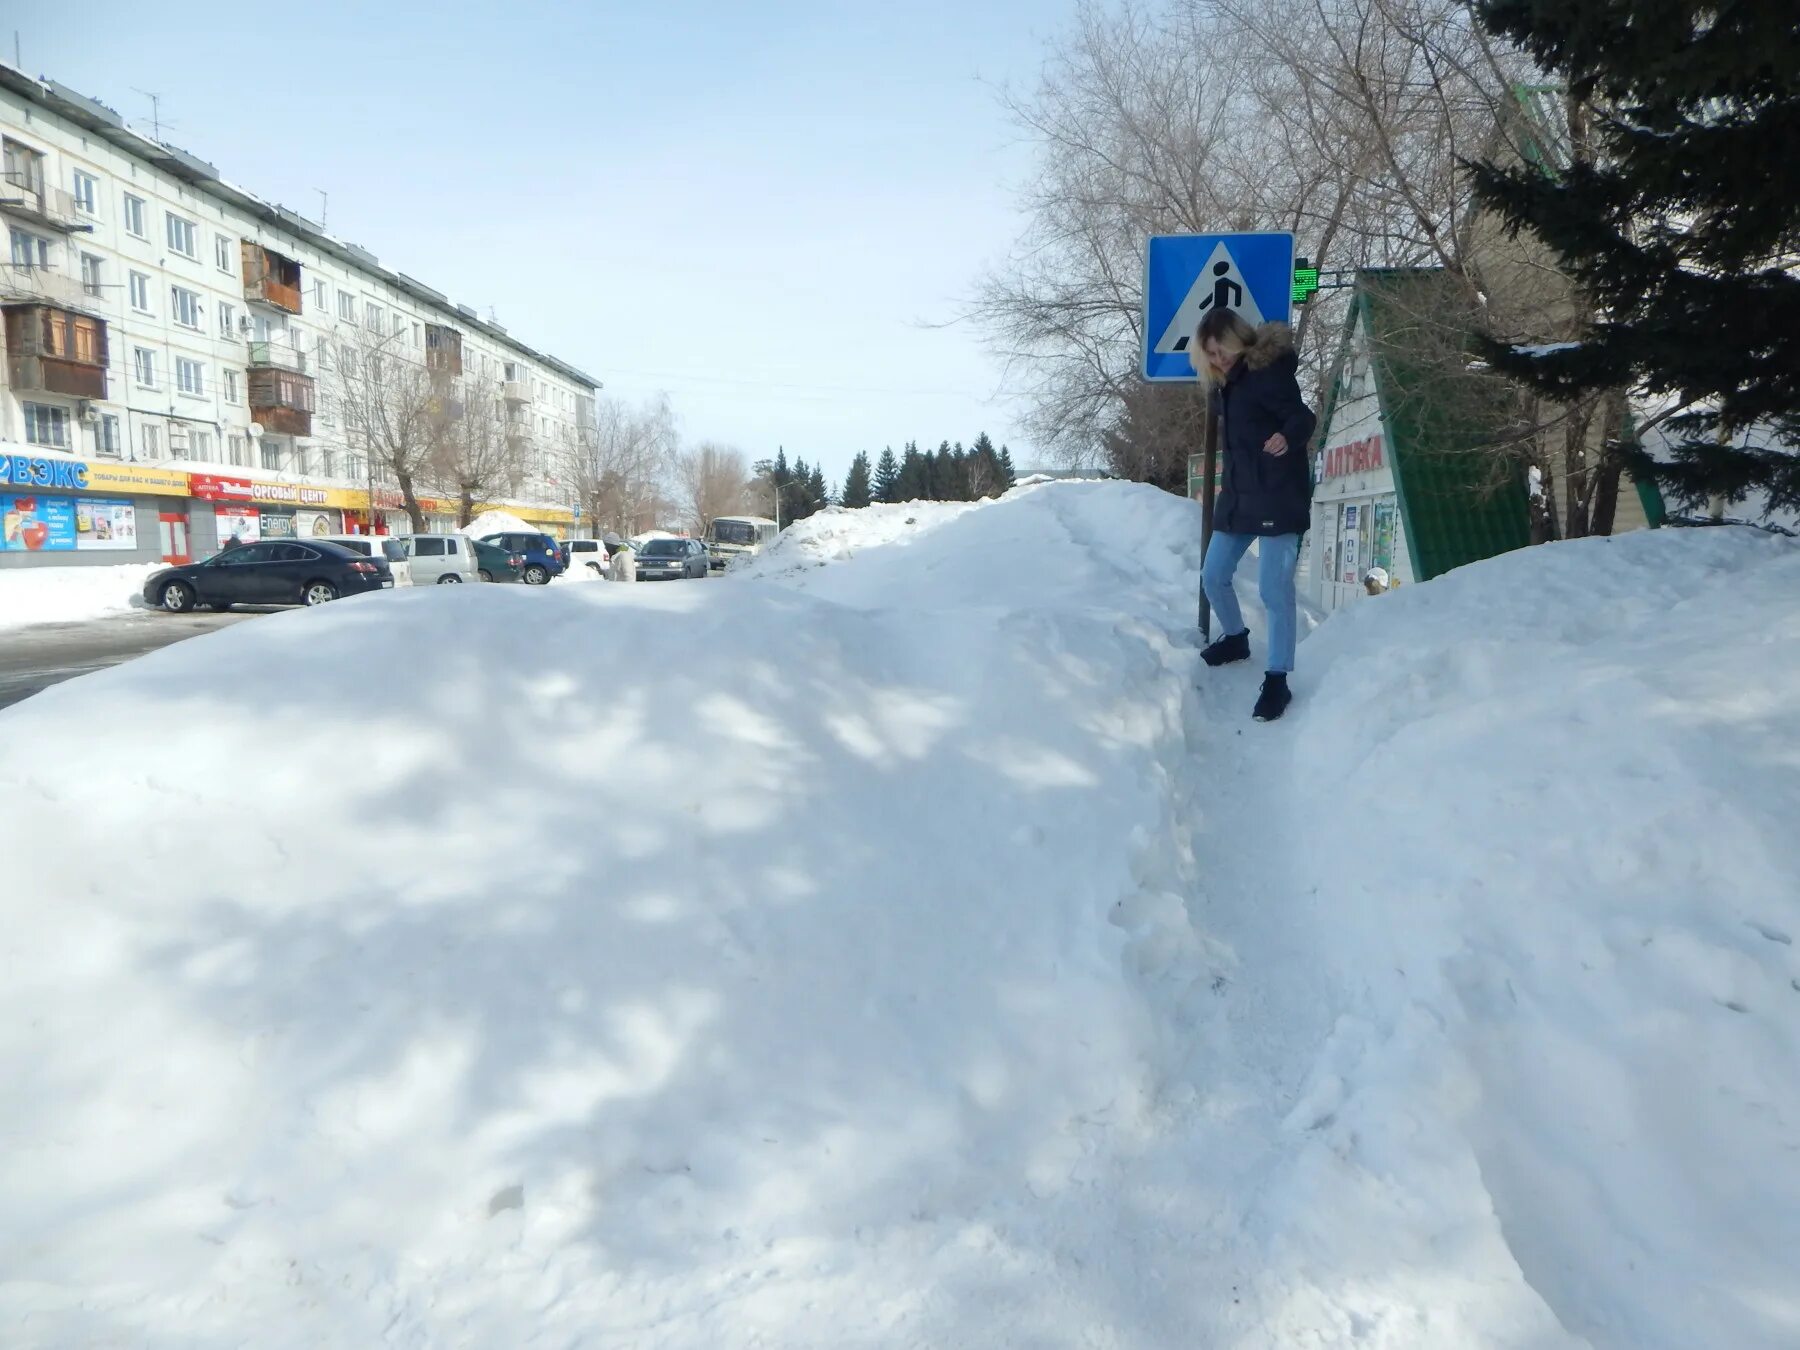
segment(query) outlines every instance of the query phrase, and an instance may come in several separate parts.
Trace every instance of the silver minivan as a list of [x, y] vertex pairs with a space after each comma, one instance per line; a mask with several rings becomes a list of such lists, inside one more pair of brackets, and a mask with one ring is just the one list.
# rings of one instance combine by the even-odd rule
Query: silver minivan
[[451, 533], [406, 535], [397, 537], [406, 552], [410, 564], [411, 584], [416, 585], [472, 583], [480, 581], [479, 564], [472, 542], [467, 536]]

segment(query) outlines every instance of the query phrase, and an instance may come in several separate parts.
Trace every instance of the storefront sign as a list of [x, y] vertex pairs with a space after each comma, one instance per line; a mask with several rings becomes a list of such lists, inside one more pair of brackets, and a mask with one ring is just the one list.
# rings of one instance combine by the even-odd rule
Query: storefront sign
[[1373, 471], [1385, 467], [1383, 437], [1378, 433], [1363, 439], [1328, 448], [1324, 451], [1322, 477], [1328, 478]]
[[325, 505], [333, 493], [329, 489], [208, 474], [189, 474], [188, 479], [189, 494], [197, 499], [215, 501], [219, 500], [264, 502], [306, 505]]
[[44, 552], [73, 551], [76, 546], [76, 522], [74, 502], [72, 498], [29, 495], [0, 496], [0, 551]]
[[36, 488], [72, 491], [84, 490], [88, 485], [88, 467], [84, 462], [22, 455], [0, 456], [0, 484], [28, 490]]
[[87, 491], [183, 497], [188, 496], [188, 475], [180, 472], [127, 464], [88, 463], [87, 468]]
[[302, 537], [320, 537], [334, 533], [331, 518], [323, 512], [307, 511], [298, 511], [296, 515], [296, 533]]
[[286, 511], [263, 511], [258, 512], [261, 537], [265, 539], [282, 539], [296, 537], [296, 520], [295, 513]]
[[81, 550], [134, 550], [137, 546], [135, 505], [131, 501], [81, 499], [75, 501], [76, 549]]

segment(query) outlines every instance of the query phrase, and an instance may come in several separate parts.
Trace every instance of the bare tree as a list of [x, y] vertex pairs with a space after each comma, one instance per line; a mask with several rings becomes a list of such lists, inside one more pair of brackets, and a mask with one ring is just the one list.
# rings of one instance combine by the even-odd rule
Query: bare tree
[[598, 400], [591, 417], [585, 417], [567, 457], [570, 483], [589, 518], [596, 526], [630, 534], [653, 522], [667, 503], [665, 488], [678, 445], [674, 416], [665, 396], [634, 407], [612, 399]]
[[367, 453], [372, 476], [396, 486], [414, 532], [423, 531], [425, 519], [418, 497], [420, 488], [430, 482], [440, 441], [441, 396], [429, 373], [393, 336], [381, 337], [360, 329], [331, 341], [334, 390], [348, 444]]
[[703, 534], [714, 519], [743, 511], [746, 503], [749, 472], [747, 460], [741, 451], [712, 442], [704, 442], [676, 457], [677, 478], [690, 528], [697, 534]]
[[429, 466], [432, 479], [458, 500], [458, 526], [466, 526], [473, 518], [478, 500], [517, 492], [528, 471], [530, 448], [519, 427], [507, 417], [503, 383], [491, 377], [467, 374], [460, 377], [437, 376], [438, 397], [431, 424], [433, 447]]

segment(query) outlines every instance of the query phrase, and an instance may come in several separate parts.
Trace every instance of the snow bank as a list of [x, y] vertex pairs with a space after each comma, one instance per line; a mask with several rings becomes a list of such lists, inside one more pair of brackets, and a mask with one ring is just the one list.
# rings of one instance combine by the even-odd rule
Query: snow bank
[[[258, 619], [55, 688], [0, 714], [8, 979], [0, 984], [0, 1321], [7, 1344], [260, 1345], [885, 1346], [1562, 1347], [1792, 1346], [1800, 1336], [1791, 1267], [1800, 1211], [1794, 807], [1800, 803], [1799, 546], [1738, 531], [1676, 532], [1531, 550], [1351, 607], [1305, 642], [1289, 719], [1253, 725], [1254, 669], [1204, 670], [1192, 628], [1198, 528], [1192, 503], [1137, 486], [1052, 484], [987, 505], [808, 521], [734, 585], [424, 588]], [[342, 670], [405, 663], [405, 680], [343, 680]], [[246, 770], [245, 745], [305, 745]], [[72, 724], [110, 767], [68, 753]]]
[[42, 623], [72, 622], [122, 613], [142, 605], [141, 589], [150, 575], [168, 564], [159, 563], [106, 566], [77, 566], [22, 569], [0, 569], [0, 632]]
[[496, 509], [483, 512], [472, 519], [470, 523], [459, 532], [475, 539], [481, 539], [497, 533], [544, 533], [541, 527], [532, 525], [511, 513]]

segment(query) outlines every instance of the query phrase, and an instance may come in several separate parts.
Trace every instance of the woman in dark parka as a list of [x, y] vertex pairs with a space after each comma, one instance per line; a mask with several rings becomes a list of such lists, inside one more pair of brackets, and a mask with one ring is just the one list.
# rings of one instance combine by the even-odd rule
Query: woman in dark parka
[[1198, 375], [1210, 384], [1214, 415], [1219, 418], [1224, 477], [1215, 507], [1214, 529], [1203, 566], [1203, 586], [1224, 634], [1201, 653], [1211, 667], [1249, 658], [1249, 639], [1233, 585], [1234, 572], [1253, 542], [1258, 545], [1260, 591], [1270, 627], [1267, 673], [1253, 715], [1263, 722], [1281, 717], [1292, 697], [1286, 679], [1293, 669], [1297, 636], [1296, 568], [1301, 538], [1309, 525], [1311, 488], [1307, 446], [1317, 420], [1302, 398], [1297, 379], [1298, 360], [1288, 325], [1273, 322], [1254, 328], [1233, 311], [1220, 309], [1207, 314], [1198, 327], [1192, 358]]

